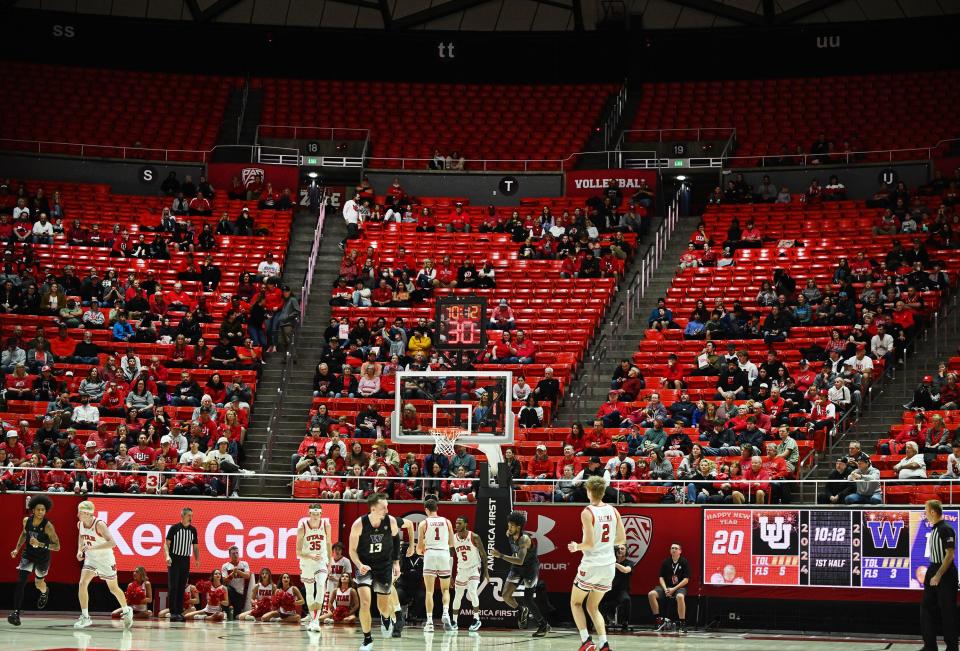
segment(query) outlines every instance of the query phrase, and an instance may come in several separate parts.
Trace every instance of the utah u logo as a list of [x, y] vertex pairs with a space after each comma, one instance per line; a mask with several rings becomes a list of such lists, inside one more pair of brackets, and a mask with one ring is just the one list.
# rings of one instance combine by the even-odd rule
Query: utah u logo
[[889, 521], [867, 521], [867, 525], [870, 531], [873, 545], [875, 549], [890, 548], [897, 548], [904, 522], [900, 521], [891, 522]]
[[761, 540], [767, 544], [771, 550], [785, 550], [790, 548], [790, 536], [794, 525], [784, 522], [784, 517], [780, 516], [776, 516], [773, 523], [769, 523], [769, 516], [759, 516], [758, 520]]

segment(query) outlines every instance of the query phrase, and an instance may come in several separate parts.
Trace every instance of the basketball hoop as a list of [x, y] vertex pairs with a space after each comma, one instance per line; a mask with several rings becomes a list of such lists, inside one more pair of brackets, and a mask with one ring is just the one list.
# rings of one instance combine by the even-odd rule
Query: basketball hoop
[[440, 428], [431, 429], [430, 432], [434, 439], [435, 445], [435, 452], [447, 456], [453, 456], [455, 453], [454, 445], [464, 431], [457, 427], [444, 427]]

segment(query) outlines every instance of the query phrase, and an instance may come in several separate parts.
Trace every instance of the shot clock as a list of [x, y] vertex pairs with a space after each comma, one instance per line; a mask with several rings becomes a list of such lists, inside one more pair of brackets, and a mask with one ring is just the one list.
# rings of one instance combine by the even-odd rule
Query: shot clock
[[[791, 509], [706, 509], [704, 513], [704, 577], [709, 584], [784, 586], [847, 587], [921, 589], [928, 560], [927, 539], [930, 529], [922, 510], [912, 509], [845, 510]], [[956, 531], [960, 512], [956, 510], [944, 510], [944, 518]]]
[[475, 350], [484, 348], [486, 344], [486, 299], [476, 296], [446, 296], [437, 299], [436, 316], [438, 340], [434, 345], [438, 350], [453, 351]]

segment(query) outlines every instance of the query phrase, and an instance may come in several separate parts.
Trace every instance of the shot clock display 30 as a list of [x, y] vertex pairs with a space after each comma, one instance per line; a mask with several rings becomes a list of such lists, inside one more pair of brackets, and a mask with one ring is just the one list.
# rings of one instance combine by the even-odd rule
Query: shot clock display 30
[[485, 346], [486, 312], [486, 299], [475, 296], [465, 297], [442, 297], [437, 300], [437, 318], [438, 342], [434, 345], [441, 350], [476, 349]]
[[[704, 579], [711, 584], [781, 586], [848, 587], [921, 589], [928, 561], [927, 538], [931, 529], [922, 510], [911, 510], [707, 509], [704, 514]], [[960, 513], [956, 510], [944, 510], [944, 519], [956, 530]]]

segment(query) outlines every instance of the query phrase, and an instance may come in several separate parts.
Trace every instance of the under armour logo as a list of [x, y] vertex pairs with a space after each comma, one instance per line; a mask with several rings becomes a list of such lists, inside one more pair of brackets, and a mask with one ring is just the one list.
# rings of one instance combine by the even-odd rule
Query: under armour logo
[[555, 549], [555, 544], [546, 536], [555, 527], [555, 522], [553, 519], [540, 515], [537, 522], [537, 531], [530, 533], [536, 540], [538, 556], [543, 556], [551, 552]]
[[792, 523], [785, 523], [783, 516], [776, 516], [773, 523], [769, 523], [769, 516], [759, 516], [758, 520], [759, 524], [761, 540], [767, 544], [771, 550], [787, 550], [790, 546], [790, 537], [793, 527]]

